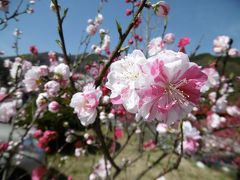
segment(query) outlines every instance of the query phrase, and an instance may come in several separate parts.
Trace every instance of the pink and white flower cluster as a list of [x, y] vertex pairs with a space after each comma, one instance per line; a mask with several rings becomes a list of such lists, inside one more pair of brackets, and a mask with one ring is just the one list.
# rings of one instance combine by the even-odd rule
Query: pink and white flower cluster
[[111, 166], [110, 162], [106, 160], [106, 162], [103, 158], [101, 159], [100, 159], [98, 163], [94, 166], [94, 170], [92, 174], [90, 174], [89, 179], [90, 180], [104, 179], [108, 176], [106, 175], [110, 175]]
[[204, 72], [208, 77], [207, 82], [205, 84], [201, 89], [201, 92], [205, 92], [209, 90], [210, 88], [214, 88], [219, 86], [220, 82], [220, 76], [218, 72], [217, 72], [215, 68], [209, 67], [210, 68], [205, 68], [201, 71]]
[[102, 94], [102, 91], [98, 88], [96, 89], [93, 84], [89, 84], [85, 86], [84, 85], [83, 92], [79, 92], [73, 95], [71, 100], [70, 107], [74, 108], [74, 113], [76, 113], [82, 125], [87, 126], [93, 123], [94, 123], [95, 120], [97, 116], [97, 107], [99, 103], [99, 100]]
[[0, 103], [0, 122], [9, 122], [9, 120], [17, 114], [16, 106], [16, 102], [14, 101], [8, 101], [10, 102], [6, 102]]
[[95, 34], [97, 31], [100, 25], [102, 24], [103, 20], [103, 15], [99, 13], [95, 18], [95, 20], [89, 19], [88, 21], [88, 25], [86, 29], [87, 34], [92, 36], [95, 35]]
[[111, 65], [109, 74], [108, 74], [106, 86], [112, 91], [111, 98], [113, 104], [123, 104], [126, 110], [132, 113], [137, 113], [146, 120], [158, 120], [169, 125], [186, 116], [198, 102], [200, 97], [200, 90], [207, 78], [207, 77], [195, 63], [190, 62], [186, 54], [169, 50], [165, 50], [161, 51], [147, 59], [142, 52], [138, 50], [134, 50], [133, 53], [115, 62]]
[[194, 153], [198, 150], [199, 145], [199, 141], [201, 138], [200, 133], [197, 129], [193, 127], [191, 123], [189, 121], [185, 121], [184, 123], [183, 121], [183, 133], [184, 137], [183, 144], [183, 152], [188, 154], [190, 155]]
[[231, 40], [230, 37], [223, 35], [221, 36], [219, 36], [214, 39], [213, 44], [213, 50], [216, 54], [221, 55], [225, 54], [228, 50], [229, 49]]

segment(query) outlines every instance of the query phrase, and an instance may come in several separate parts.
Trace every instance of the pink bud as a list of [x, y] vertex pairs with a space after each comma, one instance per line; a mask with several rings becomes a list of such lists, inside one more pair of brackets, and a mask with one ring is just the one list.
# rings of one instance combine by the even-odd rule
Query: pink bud
[[33, 135], [35, 138], [40, 138], [43, 134], [42, 130], [38, 129], [40, 130], [36, 130]]
[[133, 12], [129, 9], [125, 9], [127, 10], [125, 12], [126, 16], [130, 16], [132, 13]]
[[53, 101], [48, 105], [48, 109], [50, 112], [57, 113], [59, 111], [60, 107], [59, 103], [55, 101]]
[[156, 7], [155, 11], [157, 16], [164, 16], [164, 17], [168, 15], [170, 8], [168, 4], [164, 1], [160, 1], [160, 2], [156, 4], [155, 9]]
[[133, 39], [131, 37], [128, 42], [129, 45], [133, 44]]
[[189, 44], [191, 39], [188, 37], [184, 37], [180, 39], [178, 43], [178, 47], [182, 48]]
[[33, 55], [37, 56], [38, 55], [38, 51], [37, 47], [33, 45], [34, 46], [30, 46], [29, 50]]

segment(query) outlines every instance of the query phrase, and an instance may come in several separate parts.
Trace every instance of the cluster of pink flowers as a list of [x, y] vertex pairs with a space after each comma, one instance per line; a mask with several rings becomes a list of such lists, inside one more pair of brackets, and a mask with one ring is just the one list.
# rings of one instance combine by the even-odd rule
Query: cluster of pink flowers
[[239, 51], [237, 48], [231, 48], [231, 46], [233, 42], [233, 41], [230, 37], [225, 35], [220, 35], [222, 36], [217, 36], [213, 41], [213, 51], [218, 55], [224, 55], [228, 54], [231, 57], [238, 57], [240, 56], [240, 52]]
[[189, 121], [185, 121], [184, 123], [183, 121], [183, 132], [184, 136], [183, 145], [183, 152], [190, 155], [196, 153], [198, 149], [199, 145], [199, 141], [201, 138], [200, 133], [196, 128], [192, 127], [191, 123]]
[[96, 180], [100, 178], [100, 179], [104, 179], [109, 175], [110, 175], [111, 166], [110, 162], [106, 160], [106, 162], [103, 158], [99, 160], [99, 161], [94, 167], [93, 173], [90, 174], [89, 179], [90, 180]]
[[43, 149], [47, 152], [49, 152], [50, 151], [49, 142], [56, 140], [56, 139], [58, 136], [57, 132], [55, 131], [47, 130], [43, 132], [41, 131], [43, 130], [36, 130], [33, 135], [34, 137], [38, 139], [38, 146]]
[[127, 111], [133, 113], [137, 113], [146, 120], [152, 120], [156, 119], [169, 125], [186, 116], [198, 102], [200, 97], [200, 90], [207, 78], [207, 77], [195, 63], [190, 62], [186, 54], [169, 50], [165, 50], [161, 51], [147, 59], [142, 52], [138, 50], [134, 50], [132, 54], [130, 54], [122, 59], [113, 63], [110, 68], [106, 85], [112, 92], [111, 97], [112, 103], [117, 104], [123, 104]]
[[110, 45], [111, 39], [107, 31], [103, 29], [101, 29], [100, 28], [99, 33], [101, 40], [100, 46], [98, 45], [93, 44], [91, 48], [92, 49], [94, 53], [98, 54], [102, 54], [103, 51], [105, 51], [108, 56], [110, 53]]
[[16, 111], [17, 106], [16, 101], [8, 101], [10, 102], [6, 102], [0, 103], [0, 122], [9, 122], [11, 118], [15, 116], [17, 113], [17, 109]]
[[95, 35], [95, 34], [97, 31], [100, 25], [102, 24], [103, 20], [103, 15], [99, 13], [95, 18], [95, 20], [91, 19], [88, 20], [88, 25], [86, 29], [87, 34], [91, 35], [91, 36]]

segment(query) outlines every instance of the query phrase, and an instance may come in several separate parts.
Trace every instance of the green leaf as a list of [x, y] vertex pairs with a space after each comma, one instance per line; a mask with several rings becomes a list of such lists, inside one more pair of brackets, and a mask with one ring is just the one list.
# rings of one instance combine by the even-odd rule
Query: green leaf
[[67, 15], [68, 11], [68, 9], [67, 7], [64, 11], [62, 18], [62, 22], [64, 20]]
[[122, 33], [122, 28], [119, 22], [116, 20], [117, 29], [119, 34], [120, 38], [123, 36]]
[[59, 40], [55, 40], [56, 42], [59, 46], [61, 49], [63, 47], [61, 41]]

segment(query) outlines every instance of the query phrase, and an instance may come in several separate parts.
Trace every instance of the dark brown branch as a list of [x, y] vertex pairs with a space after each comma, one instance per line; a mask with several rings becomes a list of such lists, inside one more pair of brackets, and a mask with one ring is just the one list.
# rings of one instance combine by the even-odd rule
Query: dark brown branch
[[168, 155], [167, 153], [163, 153], [162, 155], [149, 166], [139, 174], [136, 178], [136, 180], [140, 180], [145, 174], [157, 165]]
[[116, 172], [120, 172], [121, 169], [117, 165], [112, 158], [109, 153], [108, 148], [105, 142], [103, 134], [101, 128], [100, 124], [100, 120], [98, 117], [93, 125], [93, 128], [100, 142], [102, 153], [103, 151], [104, 156], [108, 159], [111, 164], [116, 170]]
[[134, 128], [130, 134], [129, 133], [125, 142], [122, 146], [120, 150], [114, 155], [113, 159], [114, 159], [124, 150], [128, 143], [131, 138], [135, 132], [136, 130], [136, 128]]
[[[180, 140], [181, 140], [180, 143], [180, 154], [179, 154], [177, 159], [175, 163], [170, 167], [164, 170], [155, 177], [154, 180], [158, 178], [159, 177], [161, 177], [174, 170], [178, 169], [179, 166], [181, 162], [183, 154], [183, 142], [184, 138], [183, 129], [183, 121], [181, 121], [180, 124], [180, 137], [181, 135]], [[176, 154], [175, 151], [176, 146], [177, 148], [177, 143], [175, 143], [175, 147], [173, 151], [174, 154]]]
[[62, 23], [63, 25], [63, 19], [60, 14], [60, 10], [59, 6], [60, 7], [58, 3], [58, 0], [53, 0], [53, 3], [55, 7], [56, 11], [57, 18], [58, 22], [58, 31], [61, 43], [61, 47], [64, 57], [66, 64], [70, 65], [70, 60], [67, 54], [67, 52], [65, 42], [63, 30]]
[[118, 43], [109, 60], [105, 66], [103, 68], [98, 78], [96, 79], [95, 84], [97, 86], [101, 85], [102, 81], [102, 80], [111, 64], [113, 63], [114, 59], [118, 57], [120, 53], [119, 51], [121, 48], [123, 43], [134, 26], [141, 12], [145, 6], [147, 0], [143, 0], [141, 5], [135, 15], [128, 27], [126, 31], [122, 34]]

